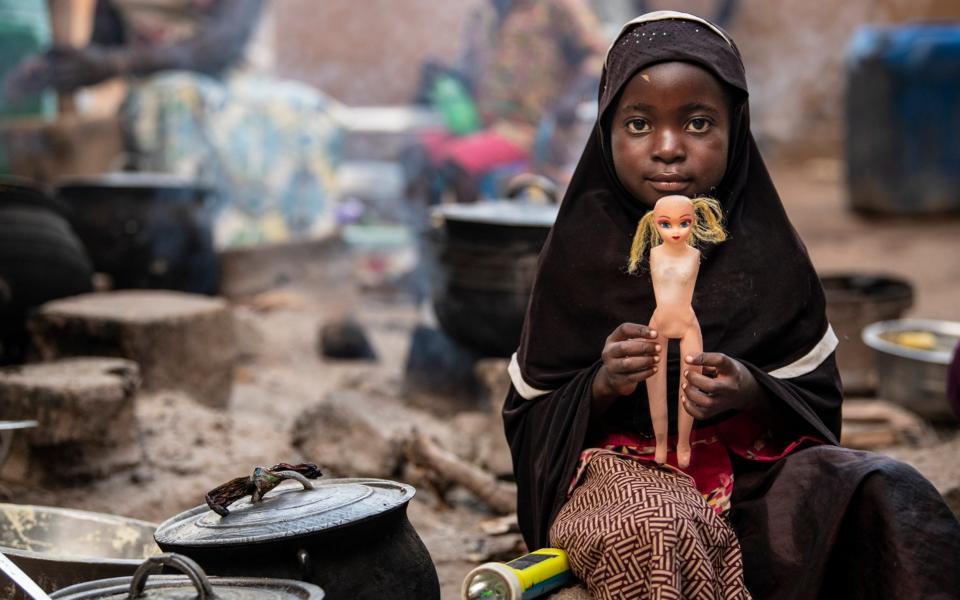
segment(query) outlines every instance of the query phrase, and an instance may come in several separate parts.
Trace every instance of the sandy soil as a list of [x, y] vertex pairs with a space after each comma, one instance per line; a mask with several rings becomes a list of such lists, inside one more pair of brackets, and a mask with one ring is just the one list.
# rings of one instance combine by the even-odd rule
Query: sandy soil
[[[67, 506], [160, 521], [202, 502], [203, 493], [217, 483], [247, 473], [255, 465], [324, 457], [301, 457], [290, 441], [296, 417], [333, 391], [350, 390], [367, 394], [377, 402], [403, 404], [403, 372], [411, 331], [421, 317], [408, 297], [361, 293], [349, 278], [349, 262], [335, 265], [316, 264], [317, 277], [306, 277], [275, 293], [235, 305], [244, 360], [238, 371], [229, 410], [213, 411], [175, 393], [139, 397], [137, 410], [147, 462], [134, 470], [122, 472], [107, 480], [70, 488], [28, 487], [7, 481], [8, 495], [15, 502]], [[960, 219], [903, 220], [871, 220], [853, 215], [845, 208], [838, 161], [821, 160], [773, 165], [772, 172], [788, 211], [820, 272], [877, 271], [905, 276], [915, 284], [916, 300], [911, 315], [959, 320], [960, 274]], [[478, 524], [491, 516], [463, 490], [450, 492], [447, 505], [441, 505], [432, 491], [421, 488], [409, 509], [410, 518], [430, 550], [439, 571], [444, 598], [456, 598], [460, 580], [471, 566], [491, 556], [509, 556], [516, 552], [516, 537], [492, 538], [482, 534]], [[323, 360], [316, 351], [316, 335], [321, 322], [350, 311], [363, 323], [379, 356], [379, 361], [351, 362]], [[902, 447], [889, 452], [914, 464], [942, 489], [960, 484], [955, 458], [958, 439], [955, 429], [941, 432], [939, 443], [954, 452]], [[502, 436], [502, 431], [490, 430], [489, 436]]]

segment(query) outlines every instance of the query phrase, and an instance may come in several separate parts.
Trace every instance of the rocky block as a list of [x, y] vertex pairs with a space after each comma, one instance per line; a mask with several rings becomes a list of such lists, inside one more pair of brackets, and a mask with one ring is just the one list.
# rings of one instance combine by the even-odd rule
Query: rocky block
[[229, 400], [237, 354], [232, 316], [225, 301], [216, 298], [163, 290], [127, 290], [83, 295], [54, 301], [44, 305], [30, 320], [29, 326], [34, 345], [43, 360], [75, 356], [117, 356], [135, 361], [139, 366], [145, 391], [180, 390], [206, 406], [225, 407]]
[[135, 362], [118, 358], [84, 357], [0, 369], [0, 419], [28, 419], [38, 421], [38, 427], [23, 432], [25, 442], [14, 453], [4, 475], [20, 481], [49, 479], [61, 482], [102, 478], [116, 471], [137, 465], [143, 459], [135, 411], [135, 397], [140, 384], [139, 370]]
[[86, 357], [0, 369], [0, 420], [37, 420], [38, 426], [25, 432], [32, 447], [60, 446], [72, 443], [123, 441], [127, 438], [134, 416], [133, 400], [140, 383], [139, 370], [135, 362], [123, 359]]

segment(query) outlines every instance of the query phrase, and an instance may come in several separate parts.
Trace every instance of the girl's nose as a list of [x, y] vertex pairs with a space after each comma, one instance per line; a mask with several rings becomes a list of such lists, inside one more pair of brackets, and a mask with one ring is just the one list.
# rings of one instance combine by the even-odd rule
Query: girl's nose
[[680, 160], [685, 157], [685, 151], [683, 147], [681, 136], [676, 132], [669, 130], [661, 130], [655, 141], [653, 152], [653, 158], [662, 162], [671, 163]]

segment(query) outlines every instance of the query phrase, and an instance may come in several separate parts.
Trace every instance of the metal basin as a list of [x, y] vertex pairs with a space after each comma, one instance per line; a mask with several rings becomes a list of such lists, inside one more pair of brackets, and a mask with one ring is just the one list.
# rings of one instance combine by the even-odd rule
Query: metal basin
[[[870, 325], [863, 330], [862, 336], [863, 342], [874, 350], [878, 375], [877, 396], [897, 403], [932, 421], [956, 421], [946, 397], [948, 367], [955, 349], [960, 341], [960, 322], [916, 319], [905, 319], [878, 322]], [[926, 342], [922, 347], [905, 343], [905, 333]]]
[[[49, 592], [72, 584], [99, 579], [132, 575], [145, 558], [161, 553], [153, 540], [156, 524], [118, 516], [63, 508], [0, 503], [0, 550], [30, 576], [40, 587]], [[0, 585], [0, 598], [22, 598], [10, 582], [2, 581]]]

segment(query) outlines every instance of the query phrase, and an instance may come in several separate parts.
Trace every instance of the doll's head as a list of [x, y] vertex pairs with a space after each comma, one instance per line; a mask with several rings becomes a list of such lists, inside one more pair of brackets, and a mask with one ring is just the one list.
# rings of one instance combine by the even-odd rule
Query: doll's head
[[690, 198], [680, 195], [670, 195], [659, 199], [652, 210], [647, 212], [638, 224], [631, 248], [628, 269], [629, 273], [636, 273], [647, 250], [662, 243], [685, 243], [695, 247], [700, 243], [719, 243], [727, 240], [727, 234], [722, 224], [723, 214], [719, 203], [714, 199], [707, 197]]

